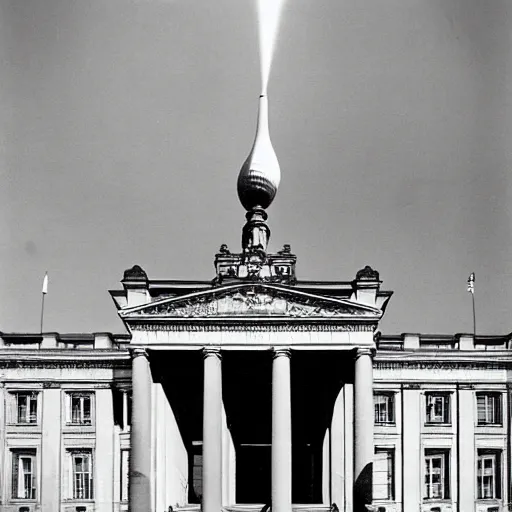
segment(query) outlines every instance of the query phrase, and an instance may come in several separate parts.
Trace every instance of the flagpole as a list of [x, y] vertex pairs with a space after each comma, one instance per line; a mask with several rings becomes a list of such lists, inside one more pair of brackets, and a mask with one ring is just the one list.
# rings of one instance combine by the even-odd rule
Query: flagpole
[[41, 313], [40, 326], [40, 332], [42, 335], [43, 331], [43, 323], [44, 313], [44, 309], [45, 293], [42, 293]]
[[467, 290], [472, 296], [472, 301], [473, 321], [473, 329], [474, 343], [476, 340], [476, 319], [475, 296], [475, 274], [476, 273], [472, 272], [469, 277], [467, 281], [467, 286], [468, 284]]
[[473, 317], [473, 328], [474, 340], [476, 340], [476, 316], [475, 301], [475, 297], [474, 290], [472, 294], [471, 292], [472, 297], [472, 301]]
[[48, 272], [45, 272], [45, 275], [43, 280], [42, 291], [41, 311], [40, 326], [40, 332], [42, 335], [43, 331], [44, 309], [45, 295], [47, 294], [48, 290]]

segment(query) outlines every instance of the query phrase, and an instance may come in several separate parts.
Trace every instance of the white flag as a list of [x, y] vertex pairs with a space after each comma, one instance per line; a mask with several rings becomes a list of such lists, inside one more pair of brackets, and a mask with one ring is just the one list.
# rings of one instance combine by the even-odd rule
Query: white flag
[[474, 290], [475, 272], [471, 273], [467, 281], [467, 291], [473, 294], [474, 294]]
[[48, 292], [48, 274], [46, 271], [43, 281], [42, 290], [42, 294], [47, 294]]

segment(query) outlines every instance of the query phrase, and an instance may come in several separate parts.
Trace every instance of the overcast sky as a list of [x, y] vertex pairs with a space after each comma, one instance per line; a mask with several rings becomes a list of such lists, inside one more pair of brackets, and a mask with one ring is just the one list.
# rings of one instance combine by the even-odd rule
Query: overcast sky
[[[213, 257], [222, 242], [237, 251], [245, 215], [236, 195], [236, 176], [252, 144], [260, 85], [255, 0], [0, 0], [0, 230], [0, 331], [38, 331], [42, 278], [46, 269], [50, 276], [45, 315], [45, 331], [124, 331], [107, 291], [119, 287], [123, 271], [137, 262], [155, 279], [213, 279]], [[282, 169], [281, 187], [269, 212], [272, 252], [289, 242], [298, 257], [298, 279], [351, 280], [366, 263], [379, 270], [384, 288], [395, 291], [381, 326], [383, 332], [453, 333], [472, 330], [471, 299], [465, 288], [468, 274], [475, 271], [478, 332], [492, 334], [511, 332], [512, 260], [512, 3], [508, 0], [288, 0], [282, 19], [269, 89], [271, 135]]]

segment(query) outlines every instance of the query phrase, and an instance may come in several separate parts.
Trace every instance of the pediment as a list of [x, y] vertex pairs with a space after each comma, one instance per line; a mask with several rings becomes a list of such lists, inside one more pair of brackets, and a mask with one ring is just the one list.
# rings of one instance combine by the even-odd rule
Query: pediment
[[383, 313], [379, 309], [344, 299], [332, 298], [308, 293], [282, 286], [258, 283], [243, 283], [215, 288], [182, 296], [164, 298], [140, 306], [122, 309], [119, 314], [124, 320], [149, 319], [220, 319], [298, 319], [343, 319], [378, 320]]

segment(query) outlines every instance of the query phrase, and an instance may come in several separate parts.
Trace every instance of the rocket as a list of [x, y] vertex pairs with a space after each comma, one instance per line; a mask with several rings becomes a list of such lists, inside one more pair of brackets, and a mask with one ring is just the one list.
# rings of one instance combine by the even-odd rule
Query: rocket
[[239, 198], [244, 208], [249, 212], [257, 207], [265, 209], [271, 204], [276, 194], [280, 179], [280, 166], [270, 138], [268, 116], [268, 97], [263, 93], [259, 98], [259, 107], [256, 134], [252, 148], [239, 173], [237, 187]]

